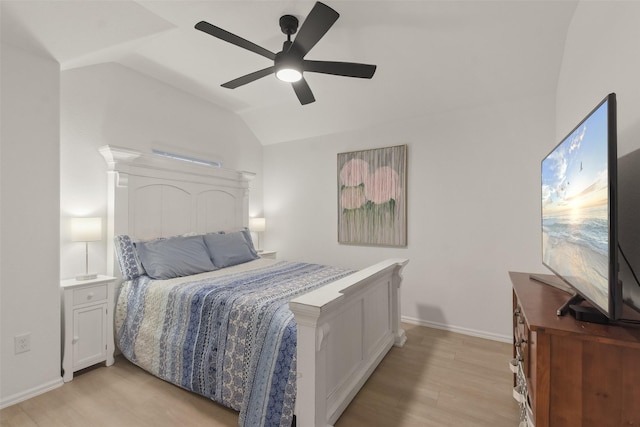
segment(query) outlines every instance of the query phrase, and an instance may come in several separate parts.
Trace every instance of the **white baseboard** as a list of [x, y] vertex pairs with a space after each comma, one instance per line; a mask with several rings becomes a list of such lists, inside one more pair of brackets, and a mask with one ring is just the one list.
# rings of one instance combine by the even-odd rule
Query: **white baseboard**
[[497, 334], [489, 333], [482, 331], [454, 326], [451, 325], [417, 319], [405, 316], [401, 316], [401, 321], [407, 323], [439, 329], [462, 334], [506, 343], [513, 343], [513, 337]]
[[62, 377], [58, 378], [58, 379], [51, 381], [21, 392], [15, 394], [7, 397], [0, 400], [0, 409], [16, 404], [57, 388], [64, 384]]

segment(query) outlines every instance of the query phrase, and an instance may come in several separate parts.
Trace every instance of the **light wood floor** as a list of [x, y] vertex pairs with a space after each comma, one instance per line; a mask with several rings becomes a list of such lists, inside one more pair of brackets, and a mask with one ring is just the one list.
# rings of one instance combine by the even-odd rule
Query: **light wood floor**
[[[512, 427], [518, 425], [518, 408], [511, 396], [512, 376], [508, 369], [508, 361], [511, 357], [511, 345], [419, 326], [404, 324], [409, 339], [403, 348], [393, 348], [337, 422], [334, 427], [365, 427], [463, 426]], [[236, 427], [238, 420], [237, 414], [206, 399], [155, 378], [119, 356], [112, 367], [100, 367], [87, 370], [62, 387], [0, 411], [0, 426], [5, 427], [66, 427], [132, 426], [168, 427], [179, 426]]]

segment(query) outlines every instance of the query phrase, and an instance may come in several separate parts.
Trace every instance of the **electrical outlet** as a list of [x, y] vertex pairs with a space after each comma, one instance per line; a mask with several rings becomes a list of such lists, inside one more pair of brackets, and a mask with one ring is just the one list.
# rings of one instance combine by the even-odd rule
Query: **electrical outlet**
[[15, 354], [23, 353], [29, 351], [30, 351], [30, 333], [23, 334], [14, 336], [14, 348]]

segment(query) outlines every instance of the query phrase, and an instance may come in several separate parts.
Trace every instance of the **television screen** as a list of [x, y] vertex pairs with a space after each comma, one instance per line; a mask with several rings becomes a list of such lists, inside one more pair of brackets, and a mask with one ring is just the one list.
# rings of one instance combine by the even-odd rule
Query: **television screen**
[[622, 304], [621, 290], [617, 278], [617, 249], [615, 192], [617, 155], [616, 148], [616, 106], [615, 94], [610, 94], [542, 160], [542, 245], [544, 265], [570, 285], [584, 298], [610, 319], [618, 318]]

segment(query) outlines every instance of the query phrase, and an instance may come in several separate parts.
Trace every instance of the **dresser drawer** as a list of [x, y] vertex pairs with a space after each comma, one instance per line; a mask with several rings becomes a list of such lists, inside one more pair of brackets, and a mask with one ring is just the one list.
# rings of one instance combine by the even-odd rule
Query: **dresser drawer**
[[107, 300], [107, 286], [108, 285], [104, 284], [73, 290], [73, 305], [79, 305], [98, 301]]

